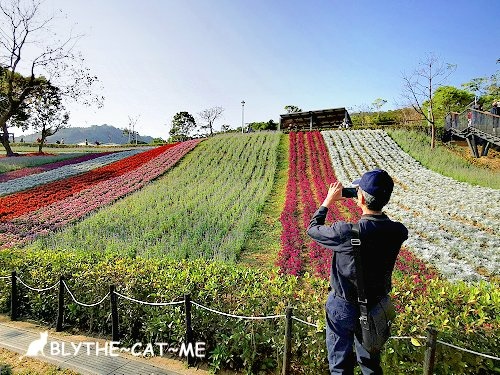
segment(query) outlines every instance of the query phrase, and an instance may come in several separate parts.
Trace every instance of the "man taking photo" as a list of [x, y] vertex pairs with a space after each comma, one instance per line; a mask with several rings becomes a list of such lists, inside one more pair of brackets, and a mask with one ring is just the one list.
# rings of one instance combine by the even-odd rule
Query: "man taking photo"
[[[361, 344], [360, 308], [358, 303], [357, 280], [354, 251], [351, 241], [353, 237], [352, 224], [340, 220], [329, 226], [324, 224], [329, 206], [342, 199], [342, 186], [340, 182], [330, 184], [328, 193], [323, 203], [315, 213], [310, 222], [307, 232], [312, 239], [321, 245], [333, 251], [330, 284], [331, 290], [326, 301], [326, 340], [330, 372], [332, 374], [353, 374], [355, 363], [353, 352], [353, 344], [356, 349], [356, 358], [364, 375], [371, 374], [382, 374], [380, 363], [380, 352], [370, 353]], [[366, 173], [353, 183], [357, 191], [357, 204], [362, 210], [363, 215], [359, 221], [359, 238], [361, 242], [361, 259], [365, 289], [369, 309], [387, 296], [392, 287], [391, 278], [396, 259], [402, 244], [408, 237], [407, 228], [401, 223], [392, 221], [382, 212], [382, 208], [388, 203], [394, 186], [393, 180], [385, 170], [376, 169]]]

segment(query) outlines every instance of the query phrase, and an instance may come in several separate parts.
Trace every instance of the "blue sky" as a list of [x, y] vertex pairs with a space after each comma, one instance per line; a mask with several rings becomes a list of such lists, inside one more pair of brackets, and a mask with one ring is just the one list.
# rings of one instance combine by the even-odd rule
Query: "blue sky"
[[140, 116], [137, 125], [140, 133], [167, 138], [172, 118], [178, 111], [187, 111], [196, 116], [201, 110], [219, 105], [225, 109], [223, 118], [216, 123], [216, 129], [227, 123], [234, 128], [241, 125], [241, 100], [245, 101], [245, 122], [277, 120], [285, 105], [295, 105], [305, 110], [339, 107], [356, 108], [382, 98], [389, 102], [382, 109], [391, 109], [402, 103], [402, 74], [411, 72], [428, 53], [433, 53], [444, 62], [457, 64], [457, 70], [448, 80], [449, 84], [457, 86], [476, 77], [489, 76], [500, 68], [496, 61], [500, 56], [500, 21], [498, 0], [458, 1], [421, 0], [417, 1], [365, 1], [198, 0], [45, 0], [46, 9], [61, 9], [68, 17], [57, 21], [56, 31], [63, 36], [72, 27], [76, 32], [86, 34], [76, 45], [86, 59], [87, 66], [99, 77], [106, 100], [102, 109], [71, 105], [71, 126], [87, 126], [104, 123], [125, 128], [129, 116]]

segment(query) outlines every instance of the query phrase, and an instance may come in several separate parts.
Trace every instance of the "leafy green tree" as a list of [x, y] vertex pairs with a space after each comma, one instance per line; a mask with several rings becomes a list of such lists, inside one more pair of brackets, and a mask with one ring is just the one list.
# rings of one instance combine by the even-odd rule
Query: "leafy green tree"
[[225, 124], [221, 126], [221, 131], [222, 133], [226, 133], [231, 131], [231, 129], [230, 125], [226, 124]]
[[154, 145], [162, 144], [166, 144], [168, 142], [166, 141], [160, 137], [156, 138], [153, 138], [152, 143]]
[[500, 97], [500, 71], [497, 71], [496, 73], [490, 76], [484, 77], [475, 78], [470, 81], [463, 84], [462, 85], [463, 88], [476, 94], [479, 98], [479, 103], [482, 104], [485, 109], [491, 107], [492, 102], [498, 100]]
[[383, 105], [384, 106], [387, 102], [387, 100], [380, 98], [376, 98], [372, 104], [375, 109], [376, 109], [377, 113], [377, 121], [381, 120], [380, 119], [380, 111]]
[[288, 114], [293, 113], [302, 112], [302, 108], [301, 110], [299, 107], [292, 105], [286, 105], [284, 108], [285, 110]]
[[254, 122], [249, 124], [249, 125], [254, 131], [265, 130], [277, 130], [277, 128], [278, 124], [273, 120], [271, 119], [267, 122]]
[[[434, 115], [436, 119], [444, 119], [447, 113], [452, 112], [460, 112], [469, 104], [474, 100], [474, 94], [466, 90], [459, 89], [452, 86], [442, 86], [437, 88], [432, 97]], [[424, 109], [427, 109], [429, 105], [429, 101], [425, 101], [423, 104]]]
[[169, 133], [170, 137], [170, 141], [178, 142], [179, 141], [184, 141], [188, 139], [192, 131], [196, 130], [196, 122], [193, 116], [186, 111], [182, 111], [177, 113], [173, 118], [172, 122], [172, 126]]
[[35, 131], [39, 131], [41, 132], [39, 147], [39, 151], [41, 154], [46, 138], [55, 134], [60, 130], [68, 126], [69, 115], [66, 111], [62, 101], [61, 90], [47, 82], [37, 90], [38, 94], [34, 98], [33, 102], [29, 103], [29, 118], [27, 121]]

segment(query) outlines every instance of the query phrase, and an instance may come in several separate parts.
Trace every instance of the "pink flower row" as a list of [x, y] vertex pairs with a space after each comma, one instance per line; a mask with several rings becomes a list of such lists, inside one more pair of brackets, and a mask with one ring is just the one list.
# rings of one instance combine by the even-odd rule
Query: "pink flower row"
[[171, 148], [137, 168], [120, 176], [109, 179], [92, 186], [64, 199], [43, 207], [35, 211], [27, 213], [9, 221], [0, 222], [0, 247], [5, 248], [23, 244], [33, 240], [40, 235], [44, 235], [76, 221], [91, 212], [106, 205], [110, 204], [122, 197], [141, 188], [151, 181], [164, 173], [181, 159], [184, 155], [195, 147], [201, 141], [194, 140], [181, 143]]

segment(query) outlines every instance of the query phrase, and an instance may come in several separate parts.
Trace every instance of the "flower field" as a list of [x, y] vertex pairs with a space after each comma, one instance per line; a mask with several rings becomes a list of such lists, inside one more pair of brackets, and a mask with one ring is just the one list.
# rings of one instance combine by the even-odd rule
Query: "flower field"
[[[281, 237], [282, 249], [279, 255], [277, 263], [283, 273], [298, 275], [306, 271], [310, 271], [319, 276], [325, 278], [329, 276], [331, 264], [331, 251], [320, 246], [306, 237], [305, 232], [310, 219], [325, 197], [328, 189], [328, 184], [337, 181], [335, 176], [329, 158], [328, 152], [320, 132], [291, 132], [289, 138], [290, 145], [289, 162], [289, 176], [286, 194], [285, 206], [280, 219], [283, 226], [283, 231]], [[360, 211], [353, 201], [345, 200], [331, 207], [327, 216], [327, 220], [354, 220], [360, 217]]]
[[135, 149], [105, 155], [74, 164], [65, 164], [55, 169], [51, 169], [37, 174], [31, 174], [0, 183], [0, 196], [3, 196], [11, 194], [55, 181], [63, 179], [90, 171], [126, 158], [133, 155], [143, 152], [145, 150]]
[[[67, 281], [79, 300], [90, 303], [101, 299], [113, 282], [123, 294], [145, 301], [174, 301], [189, 293], [195, 301], [224, 312], [249, 316], [282, 314], [286, 306], [293, 306], [295, 317], [317, 325], [319, 329], [294, 321], [291, 366], [300, 374], [327, 373], [324, 339], [324, 308], [332, 253], [307, 238], [306, 229], [310, 219], [327, 194], [328, 184], [339, 180], [346, 185], [373, 167], [385, 168], [395, 180], [395, 191], [386, 210], [389, 216], [406, 224], [411, 235], [399, 255], [393, 279], [393, 296], [398, 312], [393, 335], [419, 337], [431, 325], [438, 330], [443, 341], [496, 356], [499, 341], [499, 291], [497, 286], [499, 265], [500, 191], [454, 181], [426, 169], [401, 150], [386, 133], [379, 131], [335, 131], [323, 132], [228, 134], [145, 150], [85, 156], [0, 175], [0, 276], [8, 276], [13, 269], [31, 286], [52, 286], [60, 275], [72, 275]], [[279, 373], [282, 359], [284, 320], [250, 321], [215, 316], [202, 310], [192, 310], [196, 338], [207, 342], [208, 361], [214, 368], [244, 369], [245, 373]], [[160, 340], [176, 345], [184, 340], [183, 308], [156, 308], [123, 301], [119, 302], [122, 337], [130, 342]], [[389, 340], [382, 355], [385, 373], [421, 373], [425, 347], [414, 347], [409, 340]], [[266, 236], [265, 230], [254, 231], [256, 221], [282, 223], [281, 237], [277, 230], [267, 236], [281, 245], [281, 251], [265, 249], [273, 269], [250, 268], [237, 262], [243, 249], [253, 255], [247, 239], [252, 235]], [[69, 327], [105, 335], [110, 335], [109, 308], [87, 308], [67, 300], [65, 322]], [[440, 346], [436, 373], [477, 373], [477, 367], [487, 372], [497, 368], [493, 361]], [[19, 310], [22, 316], [54, 323], [57, 313], [57, 293], [28, 291], [21, 292]], [[327, 220], [357, 221], [361, 213], [353, 199], [345, 199], [329, 209]], [[276, 160], [285, 139], [288, 144], [288, 180], [275, 178], [286, 174], [286, 168]], [[0, 311], [8, 311], [9, 284], [0, 282]], [[422, 260], [434, 265], [445, 278], [438, 277]]]
[[384, 131], [360, 130], [362, 131], [331, 131], [323, 132], [336, 175], [343, 184], [348, 184], [367, 170], [379, 167], [388, 171], [395, 181], [395, 188], [390, 202], [385, 209], [389, 216], [404, 223], [408, 227], [410, 235], [405, 245], [420, 258], [435, 266], [449, 280], [475, 280], [499, 276], [500, 266], [500, 191], [459, 182], [426, 169], [400, 149]]
[[[192, 259], [199, 258], [235, 261], [248, 233], [271, 189], [276, 167], [276, 155], [280, 134], [241, 135], [237, 134], [212, 138], [201, 143], [184, 160], [161, 179], [141, 191], [103, 210], [68, 229], [37, 241], [34, 247], [82, 251], [113, 252], [131, 256], [168, 257], [178, 259]], [[47, 207], [47, 216], [54, 216]]]
[[[9, 247], [26, 243], [41, 235], [49, 233], [79, 219], [87, 214], [124, 196], [139, 189], [166, 171], [188, 152], [197, 145], [198, 141], [191, 141], [180, 144], [164, 146], [123, 158], [119, 161], [73, 177], [66, 178], [25, 191], [0, 198], [0, 247]], [[65, 176], [62, 171], [59, 176]]]

